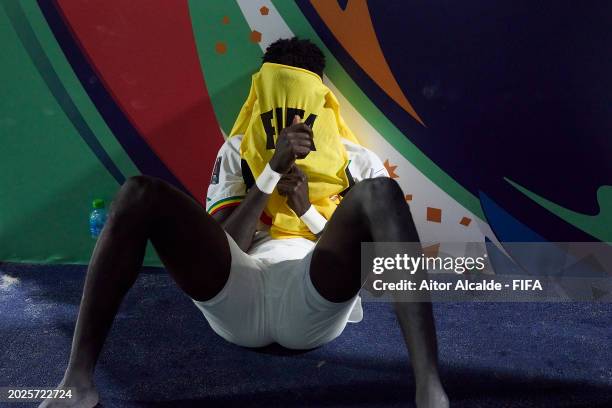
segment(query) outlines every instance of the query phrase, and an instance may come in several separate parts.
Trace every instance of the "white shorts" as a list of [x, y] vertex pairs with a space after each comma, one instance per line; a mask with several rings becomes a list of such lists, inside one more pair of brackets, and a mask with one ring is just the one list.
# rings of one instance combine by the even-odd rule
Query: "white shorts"
[[334, 303], [323, 298], [314, 287], [310, 279], [309, 270], [312, 250], [302, 259], [288, 260], [268, 265], [242, 251], [231, 237], [227, 234], [231, 252], [231, 269], [228, 281], [221, 291], [214, 298], [203, 302], [194, 300], [195, 304], [202, 312], [214, 331], [229, 342], [246, 347], [261, 347], [275, 342], [289, 349], [308, 349], [317, 347], [338, 337], [345, 328], [354, 305], [359, 299], [358, 295], [343, 303]]

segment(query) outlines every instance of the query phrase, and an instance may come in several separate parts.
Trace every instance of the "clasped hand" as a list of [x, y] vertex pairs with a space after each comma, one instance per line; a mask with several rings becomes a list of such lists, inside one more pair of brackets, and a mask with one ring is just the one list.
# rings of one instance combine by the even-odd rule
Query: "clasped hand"
[[313, 134], [312, 129], [307, 125], [300, 121], [300, 117], [295, 115], [292, 124], [281, 131], [276, 143], [275, 152], [269, 164], [273, 171], [283, 174], [277, 185], [277, 190], [281, 196], [287, 196], [287, 202], [290, 208], [299, 216], [303, 215], [307, 211], [311, 204], [309, 200], [308, 180], [306, 174], [295, 164], [295, 160], [304, 158], [314, 149]]

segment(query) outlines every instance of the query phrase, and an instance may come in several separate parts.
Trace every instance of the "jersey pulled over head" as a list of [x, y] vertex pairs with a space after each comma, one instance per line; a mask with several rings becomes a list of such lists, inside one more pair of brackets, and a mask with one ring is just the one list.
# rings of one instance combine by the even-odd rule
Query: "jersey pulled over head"
[[[338, 195], [350, 185], [345, 171], [348, 164], [348, 157], [340, 138], [345, 138], [357, 144], [358, 142], [339, 114], [339, 105], [337, 99], [316, 73], [305, 69], [276, 63], [266, 62], [252, 77], [250, 92], [230, 133], [230, 137], [239, 134], [244, 134], [240, 150], [242, 159], [246, 161], [254, 177], [258, 177], [274, 154], [276, 141], [282, 129], [291, 125], [294, 115], [298, 115], [313, 130], [315, 150], [311, 151], [306, 158], [296, 160], [296, 164], [308, 176], [309, 200], [325, 218], [329, 219], [339, 203]], [[317, 238], [288, 206], [286, 197], [280, 196], [275, 189], [270, 197], [264, 211], [272, 220], [270, 233], [273, 238], [287, 238], [302, 237], [313, 240]]]

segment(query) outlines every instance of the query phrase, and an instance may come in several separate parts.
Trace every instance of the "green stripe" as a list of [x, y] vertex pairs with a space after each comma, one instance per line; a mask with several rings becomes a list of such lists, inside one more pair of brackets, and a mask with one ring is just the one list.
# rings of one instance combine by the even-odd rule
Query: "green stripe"
[[[235, 1], [214, 2], [190, 0], [189, 6], [193, 29], [201, 65], [209, 94], [219, 123], [226, 134], [230, 131], [241, 108], [248, 95], [251, 82], [251, 75], [259, 69], [262, 53], [259, 45], [249, 40], [250, 29], [239, 7]], [[218, 54], [215, 50], [215, 45], [218, 41], [225, 42], [228, 51], [224, 54]], [[228, 16], [230, 21], [227, 25], [222, 23], [223, 16]]]
[[[89, 261], [95, 242], [89, 235], [87, 222], [92, 199], [99, 197], [110, 202], [117, 190], [117, 183], [83, 141], [42, 78], [24, 47], [12, 24], [28, 24], [18, 29], [30, 29], [71, 100], [119, 169], [126, 176], [139, 173], [109, 130], [76, 77], [50, 30], [35, 0], [2, 0], [0, 10], [0, 37], [3, 51], [0, 56], [3, 78], [0, 126], [0, 160], [10, 171], [0, 172], [0, 260], [7, 261], [37, 263], [68, 263], [85, 264]], [[16, 6], [26, 19], [11, 22], [5, 10], [15, 11]], [[150, 249], [146, 264], [160, 264]]]
[[25, 21], [11, 22], [6, 11], [11, 11], [25, 3], [11, 2], [4, 0], [0, 9], [0, 39], [2, 43], [0, 62], [2, 69], [2, 87], [0, 131], [0, 161], [8, 171], [0, 171], [0, 260], [13, 261], [77, 263], [86, 263], [95, 244], [89, 236], [87, 223], [92, 199], [98, 196], [109, 201], [117, 187], [115, 179], [110, 175], [83, 141], [49, 89], [26, 50], [13, 26]]
[[597, 191], [597, 199], [600, 210], [598, 214], [592, 215], [580, 213], [563, 207], [529, 190], [504, 176], [505, 180], [522, 193], [549, 211], [562, 219], [568, 223], [580, 229], [598, 239], [604, 242], [612, 242], [612, 186], [600, 186]]
[[243, 195], [241, 196], [234, 196], [225, 198], [220, 200], [209, 206], [207, 212], [211, 212], [209, 211], [214, 208], [214, 207], [232, 200], [241, 200], [245, 198], [245, 196]]
[[[114, 163], [126, 178], [141, 173], [109, 128], [80, 82], [56, 40], [39, 7], [36, 0], [27, 0], [20, 3], [26, 17], [53, 68], [57, 74], [62, 84], [85, 121], [94, 133], [98, 141], [111, 158]], [[144, 266], [162, 266], [161, 262], [157, 256], [151, 244], [148, 244], [144, 260]], [[87, 263], [91, 252], [88, 250], [80, 256], [79, 263]], [[109, 192], [99, 192], [111, 198], [115, 195], [116, 188]]]
[[357, 111], [401, 154], [430, 180], [463, 206], [481, 219], [484, 219], [484, 214], [477, 197], [466, 189], [438, 166], [422, 152], [391, 123], [388, 119], [355, 83], [318, 36], [306, 19], [295, 2], [272, 0], [274, 5], [294, 33], [301, 37], [308, 38], [318, 45], [324, 53], [326, 58], [326, 74]]

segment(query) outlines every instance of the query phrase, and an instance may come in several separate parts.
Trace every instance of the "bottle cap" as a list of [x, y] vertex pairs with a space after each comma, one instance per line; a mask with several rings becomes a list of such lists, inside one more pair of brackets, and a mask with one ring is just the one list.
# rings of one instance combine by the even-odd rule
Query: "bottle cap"
[[98, 198], [93, 200], [92, 205], [94, 209], [98, 209], [103, 208], [105, 207], [105, 203], [103, 199], [100, 199]]

